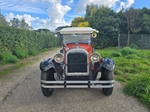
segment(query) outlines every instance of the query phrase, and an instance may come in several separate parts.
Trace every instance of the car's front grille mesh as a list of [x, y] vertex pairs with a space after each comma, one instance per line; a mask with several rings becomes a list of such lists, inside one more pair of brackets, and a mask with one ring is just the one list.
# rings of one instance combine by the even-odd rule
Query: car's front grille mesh
[[71, 73], [76, 73], [74, 72], [78, 73], [82, 73], [85, 72], [83, 73], [87, 72], [87, 54], [84, 52], [70, 52], [67, 57], [67, 63], [68, 71], [66, 72]]

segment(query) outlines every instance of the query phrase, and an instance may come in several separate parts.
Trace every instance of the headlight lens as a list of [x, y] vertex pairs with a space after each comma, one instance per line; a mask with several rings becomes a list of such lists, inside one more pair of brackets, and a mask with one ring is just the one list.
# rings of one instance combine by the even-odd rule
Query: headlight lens
[[100, 55], [97, 53], [92, 53], [91, 56], [91, 61], [94, 62], [98, 62], [100, 59]]
[[62, 53], [58, 53], [54, 56], [54, 60], [58, 63], [59, 63], [63, 62], [64, 58], [64, 55]]

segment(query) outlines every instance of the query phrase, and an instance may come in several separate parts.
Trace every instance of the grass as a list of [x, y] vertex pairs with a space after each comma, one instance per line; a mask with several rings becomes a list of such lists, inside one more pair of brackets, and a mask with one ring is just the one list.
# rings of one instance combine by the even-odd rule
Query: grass
[[0, 79], [3, 75], [7, 74], [16, 69], [18, 69], [29, 65], [33, 63], [31, 62], [26, 62], [22, 63], [18, 63], [11, 67], [3, 70], [4, 71], [0, 71]]
[[[39, 54], [41, 53], [37, 51], [31, 50], [30, 53], [31, 53], [29, 58], [33, 56], [34, 59], [33, 59], [29, 61], [24, 62], [24, 60], [25, 60], [27, 59], [22, 60], [24, 59], [20, 59], [20, 60], [15, 56], [8, 52], [0, 54], [0, 66], [7, 66], [9, 64], [13, 63], [13, 65], [7, 68], [2, 70], [1, 72], [0, 70], [0, 78], [5, 75], [16, 69], [24, 67], [29, 65], [35, 62], [35, 61], [39, 61], [39, 59], [38, 58], [34, 58], [34, 56]], [[53, 48], [45, 49], [42, 51], [41, 52], [44, 52], [56, 49], [57, 48], [61, 48], [59, 47], [51, 47]]]
[[124, 91], [126, 94], [138, 97], [139, 99], [145, 103], [150, 107], [150, 51], [148, 50], [142, 50], [132, 49], [128, 47], [123, 48], [118, 50], [117, 48], [112, 48], [96, 50], [96, 52], [98, 52], [100, 53], [102, 57], [108, 57], [112, 58], [115, 62], [116, 67], [114, 71], [115, 75], [115, 79], [119, 81], [123, 82], [124, 86]]
[[4, 64], [13, 63], [17, 63], [18, 62], [18, 58], [10, 53], [11, 52], [7, 52], [3, 53], [0, 53], [0, 64]]

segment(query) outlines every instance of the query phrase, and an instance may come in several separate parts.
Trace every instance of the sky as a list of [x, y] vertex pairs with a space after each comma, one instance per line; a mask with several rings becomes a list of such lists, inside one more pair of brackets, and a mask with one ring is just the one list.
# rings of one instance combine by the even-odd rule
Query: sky
[[57, 27], [61, 26], [70, 25], [72, 20], [76, 17], [80, 17], [78, 16], [84, 17], [85, 13], [86, 5], [89, 4], [95, 4], [99, 6], [103, 5], [109, 7], [117, 12], [123, 7], [126, 9], [132, 7], [137, 8], [141, 8], [145, 7], [150, 8], [150, 0], [0, 0], [0, 6], [1, 12], [5, 17], [8, 22], [14, 18], [20, 19], [21, 21], [23, 17], [27, 23], [35, 29], [44, 28], [54, 31]]

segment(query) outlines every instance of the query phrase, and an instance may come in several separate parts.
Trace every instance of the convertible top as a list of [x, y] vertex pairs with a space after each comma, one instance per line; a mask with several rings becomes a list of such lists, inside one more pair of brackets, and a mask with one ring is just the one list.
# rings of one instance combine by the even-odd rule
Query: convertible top
[[84, 34], [96, 32], [97, 34], [99, 31], [90, 27], [66, 27], [68, 28], [64, 28], [59, 31], [57, 31], [61, 34], [76, 34], [80, 33], [83, 34], [84, 32]]

